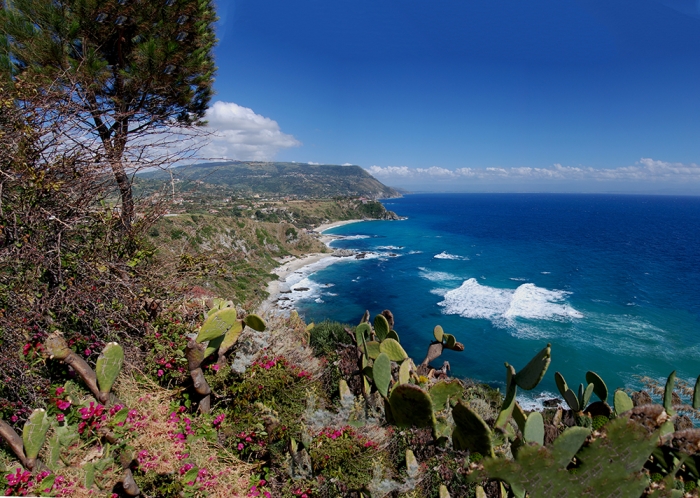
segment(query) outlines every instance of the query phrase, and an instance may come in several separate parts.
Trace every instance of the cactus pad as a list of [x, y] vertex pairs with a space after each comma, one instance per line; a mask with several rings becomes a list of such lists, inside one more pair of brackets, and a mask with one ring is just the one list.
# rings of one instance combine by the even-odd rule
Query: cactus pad
[[363, 337], [366, 341], [370, 337], [371, 331], [369, 324], [366, 323], [362, 323], [357, 326], [355, 332], [357, 345], [362, 344], [363, 340]]
[[520, 431], [523, 432], [527, 418], [521, 406], [515, 401], [513, 409], [512, 415]]
[[229, 350], [237, 340], [242, 332], [243, 328], [242, 321], [236, 320], [231, 327], [226, 333], [219, 347], [224, 352]]
[[457, 397], [461, 395], [463, 391], [463, 387], [457, 379], [448, 382], [443, 380], [436, 383], [428, 390], [431, 398], [434, 411], [439, 411], [444, 410], [447, 406], [448, 399]]
[[362, 349], [364, 353], [365, 351], [367, 356], [372, 359], [376, 359], [379, 355], [382, 352], [380, 348], [380, 344], [376, 341], [368, 341], [364, 343], [364, 347]]
[[491, 439], [491, 430], [484, 420], [460, 399], [454, 407], [452, 411], [455, 427], [453, 433], [453, 445], [456, 450], [468, 450], [471, 452], [477, 452], [485, 456], [493, 456], [493, 451]]
[[523, 432], [523, 437], [526, 442], [531, 443], [535, 443], [541, 446], [544, 444], [544, 422], [541, 412], [533, 411], [528, 415]]
[[413, 452], [409, 449], [406, 450], [405, 459], [406, 467], [408, 476], [412, 478], [417, 477], [420, 469], [419, 465]]
[[386, 338], [390, 338], [395, 340], [398, 342], [399, 342], [399, 338], [398, 333], [394, 330], [390, 330]]
[[266, 328], [266, 324], [262, 318], [255, 314], [247, 314], [244, 319], [244, 323], [249, 327], [259, 332], [263, 332]]
[[[580, 428], [571, 428], [559, 437], [565, 439], [560, 443], [555, 442], [551, 448], [532, 446], [525, 446], [520, 449], [515, 462], [504, 459], [486, 459], [483, 464], [485, 471], [482, 477], [507, 481], [513, 487], [525, 489], [530, 497], [587, 498], [602, 497], [639, 498], [650, 481], [641, 469], [656, 445], [657, 434], [649, 434], [646, 428], [625, 418], [619, 418], [605, 425], [606, 437], [599, 438], [577, 452], [586, 435]], [[573, 473], [565, 468], [574, 452], [581, 463]]]
[[699, 376], [696, 381], [693, 392], [692, 403], [692, 407], [696, 410], [700, 409], [700, 376]]
[[409, 358], [405, 351], [402, 347], [396, 340], [392, 339], [384, 339], [380, 344], [380, 352], [387, 354], [391, 361], [399, 362]]
[[382, 397], [387, 397], [389, 385], [392, 379], [391, 370], [391, 361], [385, 353], [380, 353], [374, 363], [372, 369], [372, 375], [374, 383]]
[[26, 457], [31, 460], [36, 459], [44, 443], [47, 432], [50, 426], [50, 421], [46, 412], [44, 409], [35, 409], [24, 424], [22, 435], [23, 444]]
[[580, 411], [582, 409], [579, 405], [579, 399], [573, 391], [569, 388], [564, 392], [563, 396], [567, 404], [569, 405], [570, 409], [576, 412]]
[[52, 357], [59, 360], [63, 360], [69, 356], [72, 352], [63, 337], [58, 332], [54, 332], [44, 341], [44, 350]]
[[567, 390], [569, 389], [567, 384], [563, 376], [560, 372], [555, 372], [555, 382], [559, 391], [562, 396], [564, 396]]
[[664, 393], [663, 404], [664, 408], [669, 415], [674, 415], [675, 411], [672, 406], [673, 402], [673, 393], [676, 377], [676, 371], [674, 370], [669, 376], [666, 383]]
[[379, 341], [383, 341], [387, 336], [390, 330], [390, 327], [386, 317], [380, 314], [375, 317], [374, 322], [374, 327], [376, 335]]
[[615, 413], [618, 415], [633, 409], [634, 405], [630, 397], [622, 390], [617, 390], [614, 395], [614, 405]]
[[204, 351], [204, 358], [209, 356], [219, 350], [225, 338], [225, 334], [218, 337], [209, 341]]
[[410, 358], [403, 361], [399, 369], [399, 383], [401, 384], [408, 383], [410, 379], [410, 375], [412, 360], [411, 362]]
[[507, 423], [511, 416], [515, 407], [516, 402], [517, 386], [514, 382], [509, 382], [505, 398], [500, 412], [495, 423], [495, 427], [502, 429], [506, 427]]
[[392, 415], [397, 426], [404, 428], [415, 426], [419, 428], [432, 426], [435, 422], [433, 414], [432, 401], [428, 393], [419, 387], [412, 384], [400, 384], [393, 389], [389, 399]]
[[551, 344], [547, 344], [547, 346], [534, 356], [526, 366], [516, 374], [515, 381], [520, 388], [527, 390], [534, 389], [544, 376], [551, 361]]
[[444, 333], [443, 329], [440, 325], [436, 325], [434, 328], [434, 337], [437, 342], [442, 342], [443, 340]]
[[195, 340], [198, 343], [209, 341], [225, 334], [234, 324], [237, 320], [237, 312], [235, 308], [225, 308], [210, 315], [204, 322]]
[[593, 390], [596, 395], [602, 402], [607, 403], [608, 393], [608, 389], [604, 381], [599, 375], [592, 371], [588, 371], [585, 377], [587, 383], [591, 383], [595, 386]]
[[124, 352], [122, 347], [114, 341], [107, 344], [97, 359], [95, 370], [100, 392], [105, 393], [109, 393], [120, 372], [124, 362]]
[[578, 427], [571, 427], [566, 429], [563, 433], [556, 438], [552, 445], [552, 455], [555, 461], [555, 465], [561, 468], [566, 468], [584, 443], [591, 432], [590, 428]]
[[445, 348], [450, 349], [454, 349], [457, 343], [456, 338], [451, 334], [444, 334], [443, 336], [445, 340], [445, 345], [444, 343]]
[[580, 408], [583, 412], [588, 405], [595, 388], [595, 386], [593, 383], [589, 383], [583, 393], [583, 395], [581, 399], [580, 400]]

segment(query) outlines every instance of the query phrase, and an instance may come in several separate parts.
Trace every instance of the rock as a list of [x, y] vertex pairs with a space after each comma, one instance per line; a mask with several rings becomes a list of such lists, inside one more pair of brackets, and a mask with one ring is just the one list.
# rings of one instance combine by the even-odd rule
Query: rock
[[356, 259], [360, 260], [365, 258], [367, 253], [363, 252], [358, 254], [357, 253]]
[[299, 287], [292, 289], [295, 291], [302, 292], [309, 291], [310, 289], [306, 287]]
[[674, 422], [674, 427], [676, 431], [680, 431], [688, 429], [693, 429], [694, 427], [693, 421], [689, 417], [685, 415], [681, 415], [676, 418]]
[[345, 249], [338, 249], [333, 252], [332, 256], [335, 257], [349, 257], [355, 255], [355, 253], [353, 250]]
[[559, 406], [563, 401], [562, 400], [557, 398], [552, 398], [554, 399], [548, 399], [543, 401], [543, 406], [547, 408], [555, 408]]
[[648, 405], [653, 403], [653, 401], [649, 394], [645, 391], [641, 390], [632, 394], [632, 400], [635, 407], [639, 406]]

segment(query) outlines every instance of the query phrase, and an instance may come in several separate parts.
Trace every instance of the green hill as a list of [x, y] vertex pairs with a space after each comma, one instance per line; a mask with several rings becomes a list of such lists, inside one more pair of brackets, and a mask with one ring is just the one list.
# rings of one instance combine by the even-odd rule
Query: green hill
[[[298, 198], [329, 198], [337, 196], [364, 196], [375, 199], [402, 196], [398, 191], [382, 184], [359, 166], [318, 165], [278, 162], [243, 162], [235, 161], [192, 165], [173, 169], [174, 178], [181, 182], [202, 182], [210, 184], [223, 185], [242, 195], [258, 195], [292, 196]], [[170, 180], [169, 173], [161, 171], [140, 174], [141, 178], [156, 180]]]

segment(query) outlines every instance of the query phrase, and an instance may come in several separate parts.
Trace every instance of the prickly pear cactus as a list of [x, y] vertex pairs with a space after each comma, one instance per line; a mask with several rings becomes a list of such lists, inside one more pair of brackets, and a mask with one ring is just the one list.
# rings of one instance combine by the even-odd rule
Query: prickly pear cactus
[[429, 390], [429, 393], [432, 400], [434, 411], [440, 411], [445, 409], [450, 398], [454, 399], [460, 396], [463, 392], [463, 386], [457, 379], [449, 381], [441, 380], [431, 386]]
[[468, 450], [472, 452], [477, 452], [484, 456], [493, 456], [492, 437], [492, 433], [489, 427], [483, 419], [466, 404], [460, 400], [455, 406], [452, 411], [455, 427], [452, 435], [454, 448], [458, 450]]
[[[551, 448], [536, 446], [521, 446], [515, 461], [491, 458], [484, 461], [484, 478], [505, 480], [513, 487], [525, 490], [531, 498], [546, 498], [554, 496], [564, 498], [599, 498], [604, 497], [639, 498], [650, 481], [641, 470], [657, 444], [658, 433], [651, 434], [641, 425], [623, 417], [612, 421], [605, 426], [606, 436], [598, 438], [589, 445], [581, 448], [587, 435], [586, 429], [580, 428], [569, 429], [557, 439]], [[566, 468], [575, 454], [578, 465], [573, 471]]]
[[109, 393], [120, 372], [124, 362], [124, 352], [122, 347], [114, 341], [106, 345], [97, 360], [95, 371], [99, 387], [100, 393]]
[[541, 413], [534, 411], [529, 414], [526, 420], [523, 432], [523, 439], [529, 443], [535, 443], [541, 447], [544, 443], [544, 421]]
[[44, 409], [36, 409], [29, 417], [24, 426], [22, 436], [25, 454], [28, 460], [35, 460], [38, 455], [45, 440], [47, 432], [50, 426], [50, 421]]
[[387, 338], [388, 333], [390, 332], [390, 328], [389, 324], [387, 320], [384, 316], [380, 314], [375, 317], [374, 322], [374, 329], [378, 340], [382, 341]]
[[443, 328], [439, 325], [434, 326], [434, 337], [437, 342], [443, 342], [443, 338], [444, 334]]
[[266, 324], [262, 318], [255, 314], [248, 314], [244, 319], [245, 325], [259, 332], [263, 332], [266, 328]]
[[237, 320], [237, 312], [235, 308], [224, 308], [209, 315], [203, 324], [195, 340], [198, 343], [210, 341], [223, 335], [232, 327]]
[[616, 414], [620, 415], [634, 408], [633, 400], [622, 390], [617, 390], [614, 395], [614, 409]]
[[428, 393], [416, 385], [410, 384], [400, 384], [393, 389], [389, 398], [389, 403], [394, 421], [396, 425], [403, 428], [413, 427], [428, 427], [433, 426], [435, 421], [433, 413], [432, 401]]
[[400, 362], [408, 358], [408, 356], [406, 352], [396, 340], [392, 339], [384, 339], [380, 344], [380, 352], [387, 354], [387, 355], [391, 361]]
[[599, 375], [592, 371], [588, 371], [585, 377], [587, 383], [594, 385], [593, 391], [596, 395], [602, 402], [607, 403], [608, 393], [608, 389], [604, 381]]
[[537, 386], [544, 376], [551, 361], [551, 344], [547, 344], [547, 346], [543, 349], [522, 369], [515, 374], [515, 381], [517, 385], [523, 389], [528, 390], [534, 389]]
[[385, 353], [381, 353], [374, 362], [372, 369], [372, 375], [374, 383], [382, 397], [387, 397], [388, 389], [392, 379], [391, 368], [391, 361]]

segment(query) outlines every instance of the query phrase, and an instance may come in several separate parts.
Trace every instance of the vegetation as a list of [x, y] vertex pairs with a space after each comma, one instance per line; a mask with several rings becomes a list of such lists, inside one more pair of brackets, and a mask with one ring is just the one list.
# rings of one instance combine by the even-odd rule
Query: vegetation
[[[215, 42], [213, 26], [216, 19], [211, 1], [171, 0], [164, 2], [136, 2], [84, 0], [65, 0], [48, 2], [41, 0], [13, 0], [0, 9], [0, 73], [5, 85], [33, 82], [48, 98], [46, 105], [61, 105], [61, 118], [77, 129], [70, 137], [93, 152], [93, 160], [112, 172], [121, 194], [121, 220], [129, 228], [135, 213], [129, 174], [135, 165], [155, 166], [172, 160], [173, 151], [163, 152], [164, 148], [174, 148], [177, 139], [171, 135], [174, 128], [196, 124], [203, 117], [212, 93], [214, 66], [212, 50]], [[24, 100], [20, 107], [30, 112], [36, 100]]]
[[[249, 197], [254, 195], [297, 198], [298, 199], [327, 199], [339, 196], [363, 196], [371, 199], [395, 197], [400, 197], [399, 192], [382, 184], [359, 166], [313, 165], [295, 163], [230, 162], [201, 164], [174, 169], [172, 173], [176, 180], [182, 183], [186, 191], [190, 184], [202, 183], [226, 187], [232, 191], [234, 195]], [[141, 177], [148, 180], [170, 181], [170, 174], [163, 172], [142, 173]]]

